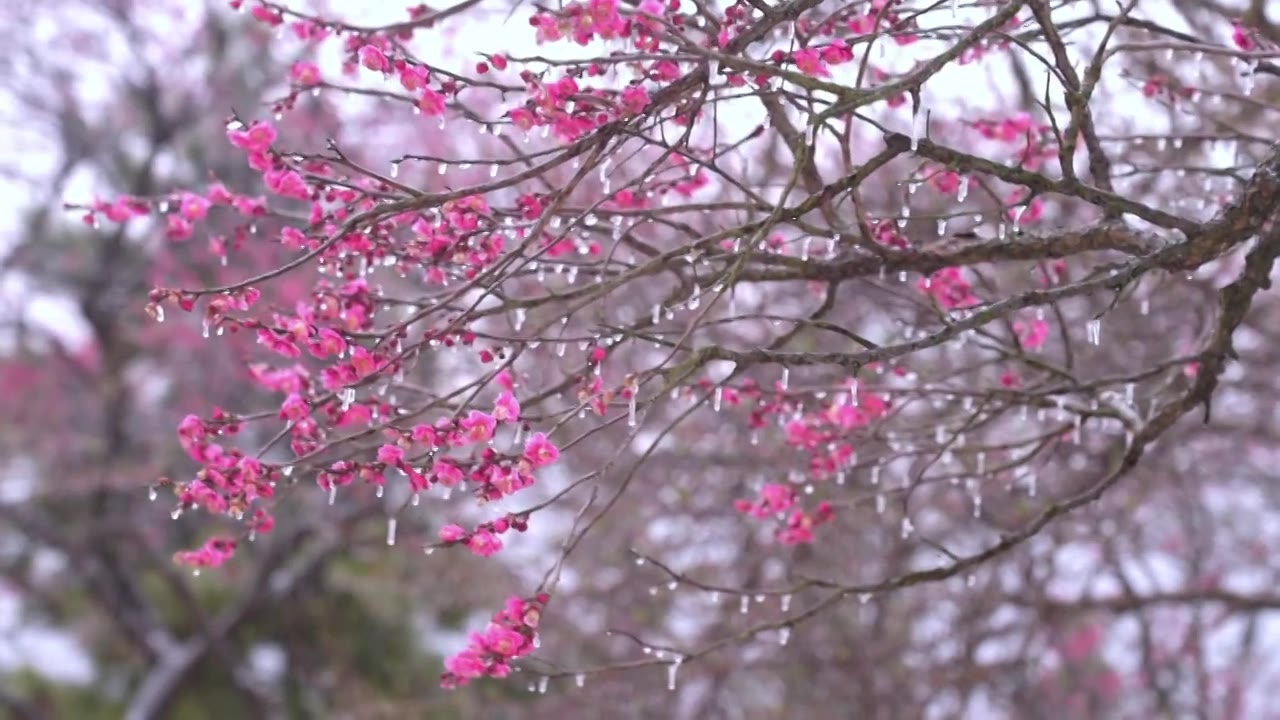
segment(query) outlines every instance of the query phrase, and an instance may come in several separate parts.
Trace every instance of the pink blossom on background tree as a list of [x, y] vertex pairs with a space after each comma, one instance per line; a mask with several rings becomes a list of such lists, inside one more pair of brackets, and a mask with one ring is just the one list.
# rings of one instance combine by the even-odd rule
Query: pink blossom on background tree
[[[1239, 18], [1161, 3], [1162, 13], [1199, 23], [1202, 37], [1179, 30], [1134, 0], [1114, 8], [1044, 0], [941, 2], [567, 2], [555, 8], [413, 7], [390, 26], [264, 0], [231, 0], [298, 56], [267, 108], [237, 108], [226, 129], [225, 147], [260, 178], [245, 186], [207, 185], [171, 195], [103, 200], [77, 207], [89, 226], [153, 217], [166, 242], [187, 243], [215, 221], [233, 227], [210, 246], [239, 279], [160, 283], [146, 309], [157, 322], [197, 313], [207, 334], [254, 338], [252, 377], [274, 400], [255, 406], [194, 410], [176, 429], [193, 471], [166, 479], [176, 514], [224, 517], [223, 531], [174, 556], [188, 566], [229, 568], [278, 522], [373, 504], [386, 514], [386, 553], [416, 552], [424, 574], [445, 550], [494, 564], [526, 544], [541, 578], [493, 595], [498, 610], [444, 666], [445, 687], [521, 672], [531, 687], [642, 682], [641, 667], [662, 666], [667, 686], [694, 705], [749, 716], [785, 705], [779, 679], [801, 667], [820, 694], [880, 713], [1026, 715], [1050, 697], [1074, 714], [1240, 716], [1270, 676], [1249, 640], [1210, 654], [1208, 624], [1237, 629], [1280, 600], [1243, 580], [1275, 542], [1264, 524], [1272, 426], [1266, 366], [1272, 268], [1280, 250], [1280, 148], [1275, 144], [1277, 35], [1258, 2]], [[452, 33], [504, 23], [507, 46], [465, 47]], [[339, 127], [318, 134], [306, 111], [327, 98], [346, 107]], [[1015, 104], [956, 90], [990, 71]], [[264, 271], [247, 266], [261, 247], [289, 255]], [[290, 303], [272, 289], [302, 278], [305, 289]], [[756, 678], [760, 700], [722, 697]], [[1249, 492], [1257, 507], [1232, 509]]]

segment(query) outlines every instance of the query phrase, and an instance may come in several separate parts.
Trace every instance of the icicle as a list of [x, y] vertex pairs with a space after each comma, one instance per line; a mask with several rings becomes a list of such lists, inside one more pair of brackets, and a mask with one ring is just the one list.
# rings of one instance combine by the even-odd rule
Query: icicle
[[957, 202], [964, 202], [968, 195], [970, 180], [968, 176], [961, 176], [957, 194]]
[[846, 472], [842, 470], [837, 472], [836, 479], [836, 485], [844, 485], [846, 482]]
[[210, 338], [210, 323], [207, 318], [202, 321], [202, 337], [206, 339]]
[[924, 131], [926, 123], [927, 113], [924, 107], [913, 108], [911, 127], [911, 141], [910, 148], [913, 153], [918, 151], [919, 141]]
[[750, 599], [749, 597], [744, 595], [740, 599], [740, 614], [747, 614], [749, 609]]
[[331, 481], [328, 492], [328, 504], [331, 506], [335, 504], [337, 488], [337, 484]]
[[628, 400], [628, 426], [635, 427], [637, 423], [637, 393], [635, 389], [633, 389]]
[[1088, 321], [1087, 328], [1088, 339], [1091, 344], [1096, 346], [1100, 344], [1101, 322], [1097, 319]]
[[163, 323], [165, 319], [164, 308], [161, 306], [157, 305], [155, 314], [156, 322], [159, 323]]
[[294, 469], [292, 465], [286, 465], [281, 468], [281, 474], [286, 478], [291, 476]]
[[723, 386], [717, 386], [714, 391], [713, 398], [713, 411], [717, 412], [721, 411], [723, 396]]
[[1148, 316], [1150, 309], [1150, 301], [1147, 299], [1143, 299], [1140, 304], [1140, 314], [1144, 316]]
[[389, 174], [392, 179], [394, 179], [398, 177], [400, 166], [400, 161], [391, 162]]
[[870, 481], [872, 485], [878, 485], [880, 481], [881, 466], [878, 464], [872, 466], [871, 471], [870, 477]]
[[792, 595], [786, 594], [780, 597], [780, 610], [784, 613], [788, 612], [791, 604]]
[[155, 486], [149, 486], [148, 491], [148, 496], [149, 500], [154, 502], [157, 498], [158, 494], [157, 490]]
[[383, 485], [379, 484], [376, 487], [375, 494], [377, 498], [382, 498], [384, 494], [384, 489]]
[[415, 491], [411, 497], [411, 505], [415, 507], [419, 506], [420, 502], [420, 493]]
[[549, 685], [549, 677], [544, 675], [539, 679], [538, 684], [537, 690], [539, 694], [544, 694], [547, 692]]
[[580, 688], [584, 687], [585, 681], [585, 674], [581, 673], [577, 673], [574, 677], [574, 682], [576, 687]]
[[521, 330], [526, 318], [527, 312], [526, 308], [517, 308], [515, 311], [515, 320], [512, 327], [518, 332]]
[[801, 253], [801, 261], [808, 261], [810, 248], [811, 238], [807, 237], [802, 240]]
[[790, 637], [791, 629], [789, 626], [785, 626], [779, 629], [778, 638], [779, 645], [783, 646], [787, 645]]
[[884, 514], [886, 507], [886, 502], [885, 497], [881, 494], [877, 494], [875, 499], [876, 509], [877, 514]]
[[858, 596], [859, 603], [864, 605], [868, 603], [872, 596], [870, 593], [860, 593]]
[[489, 174], [490, 178], [496, 178], [499, 173], [499, 165], [495, 163], [490, 166]]
[[171, 513], [171, 519], [176, 520], [182, 515], [183, 511], [181, 507], [179, 507], [174, 509]]
[[447, 163], [440, 162], [438, 166], [438, 174], [442, 176], [446, 175], [448, 171], [448, 167]]
[[947, 221], [944, 219], [939, 219], [937, 222], [937, 235], [941, 236], [945, 235], [947, 228]]
[[389, 546], [394, 546], [396, 540], [397, 518], [391, 516], [388, 520], [386, 543]]
[[785, 391], [789, 386], [789, 368], [784, 368], [782, 372], [781, 381], [781, 389]]
[[914, 530], [914, 526], [910, 519], [904, 517], [901, 524], [901, 537], [904, 539], [908, 539]]
[[682, 657], [678, 656], [668, 665], [667, 672], [667, 684], [668, 690], [673, 691], [677, 689], [677, 677], [680, 666], [683, 661]]

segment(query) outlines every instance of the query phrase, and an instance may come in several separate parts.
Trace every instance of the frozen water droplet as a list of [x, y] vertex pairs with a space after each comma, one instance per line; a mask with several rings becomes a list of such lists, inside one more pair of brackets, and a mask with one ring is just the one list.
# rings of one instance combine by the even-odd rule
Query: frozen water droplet
[[781, 387], [783, 390], [787, 390], [789, 386], [789, 368], [784, 368], [782, 372], [781, 381]]
[[744, 614], [748, 613], [750, 601], [749, 597], [744, 595], [740, 599], [740, 613]]
[[158, 495], [157, 489], [153, 486], [148, 487], [148, 496], [150, 501], [154, 501], [157, 499]]
[[420, 503], [420, 492], [414, 492], [411, 498], [411, 505], [417, 507]]
[[174, 509], [171, 513], [171, 519], [176, 520], [181, 516], [183, 511], [181, 507], [179, 507]]
[[944, 219], [939, 219], [937, 222], [937, 235], [941, 236], [945, 235], [947, 228], [947, 221]]
[[549, 676], [542, 676], [538, 682], [538, 694], [544, 694], [547, 692], [549, 685]]
[[202, 337], [206, 339], [210, 337], [210, 323], [208, 319], [204, 319], [202, 323]]
[[645, 564], [645, 558], [641, 557], [637, 557], [635, 560], [635, 564], [638, 566], [641, 566]]
[[872, 595], [869, 593], [860, 593], [858, 596], [858, 600], [860, 604], [866, 604], [871, 599]]
[[384, 489], [383, 485], [379, 484], [376, 487], [375, 494], [377, 498], [382, 498], [384, 494]]
[[628, 402], [628, 426], [635, 427], [637, 423], [637, 391], [632, 389]]
[[975, 587], [977, 579], [975, 574], [968, 574], [966, 577], [966, 586], [970, 588]]
[[391, 163], [389, 173], [391, 178], [394, 179], [398, 177], [400, 166], [400, 162], [396, 161]]
[[870, 474], [870, 481], [872, 485], [878, 485], [880, 481], [881, 468], [882, 467], [878, 464], [872, 466]]
[[684, 659], [678, 657], [667, 665], [667, 684], [668, 690], [673, 691], [677, 688], [677, 678], [679, 669]]
[[157, 305], [156, 309], [155, 316], [157, 323], [163, 323], [165, 319], [164, 307]]
[[721, 411], [723, 396], [723, 386], [717, 386], [714, 391], [713, 396], [713, 411], [717, 412]]
[[585, 681], [585, 674], [581, 673], [577, 673], [574, 677], [574, 682], [576, 687], [580, 688], [584, 687]]
[[328, 496], [328, 504], [332, 506], [335, 504], [337, 488], [337, 484], [331, 482], [329, 487]]
[[1144, 316], [1148, 315], [1150, 310], [1150, 303], [1149, 299], [1143, 299], [1140, 304], [1140, 314]]
[[779, 629], [778, 638], [779, 644], [783, 646], [787, 645], [791, 634], [791, 629], [789, 626], [785, 626]]
[[786, 594], [780, 597], [780, 610], [784, 613], [788, 612], [791, 604], [792, 597], [790, 594]]
[[886, 509], [886, 500], [883, 494], [877, 494], [875, 499], [876, 509], [877, 514], [883, 514]]
[[294, 469], [292, 465], [286, 465], [281, 468], [281, 474], [285, 477], [290, 477], [292, 474]]
[[394, 517], [389, 517], [388, 522], [386, 540], [386, 544], [389, 546], [394, 546], [396, 541], [397, 519]]

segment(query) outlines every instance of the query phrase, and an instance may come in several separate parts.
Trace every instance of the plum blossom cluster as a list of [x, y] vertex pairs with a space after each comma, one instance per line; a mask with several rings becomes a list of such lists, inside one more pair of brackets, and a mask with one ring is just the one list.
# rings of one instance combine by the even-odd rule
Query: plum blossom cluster
[[441, 687], [454, 689], [480, 677], [505, 678], [511, 671], [511, 661], [529, 654], [534, 648], [539, 619], [550, 597], [544, 593], [531, 598], [510, 597], [503, 609], [495, 613], [484, 631], [471, 634], [467, 648], [444, 661], [446, 670], [441, 677]]
[[489, 557], [502, 549], [503, 543], [499, 536], [512, 529], [522, 533], [528, 529], [527, 517], [510, 514], [504, 517], [480, 524], [473, 530], [469, 532], [457, 524], [446, 525], [439, 530], [439, 537], [446, 546], [457, 544], [464, 546], [474, 554], [481, 557]]
[[743, 499], [735, 500], [735, 509], [744, 514], [761, 519], [775, 517], [779, 519], [779, 526], [775, 531], [775, 537], [783, 545], [805, 544], [813, 541], [815, 528], [830, 521], [834, 516], [833, 506], [827, 501], [820, 501], [811, 512], [797, 506], [797, 493], [793, 487], [772, 483], [763, 485], [758, 499], [754, 502]]
[[[751, 383], [729, 395], [727, 390], [722, 399], [734, 405], [740, 404], [743, 397], [755, 399], [755, 405], [748, 416], [749, 427], [763, 428], [769, 415], [777, 416], [782, 423], [786, 443], [808, 456], [808, 468], [804, 479], [810, 482], [833, 481], [843, 483], [846, 472], [856, 461], [856, 452], [852, 438], [886, 416], [891, 406], [888, 397], [877, 393], [859, 393], [857, 380], [848, 380], [833, 397], [816, 408], [806, 411], [788, 398], [784, 388], [780, 387], [769, 398]], [[759, 519], [776, 519], [780, 525], [775, 530], [775, 537], [780, 543], [789, 545], [813, 542], [815, 529], [834, 518], [834, 508], [829, 501], [820, 501], [811, 510], [799, 507], [799, 495], [793, 484], [765, 483], [756, 500], [738, 499], [733, 505], [738, 512]]]
[[180, 564], [197, 568], [214, 568], [218, 567], [231, 558], [235, 551], [237, 543], [235, 539], [224, 537], [215, 537], [210, 539], [202, 546], [196, 550], [179, 552], [175, 554], [174, 560]]

